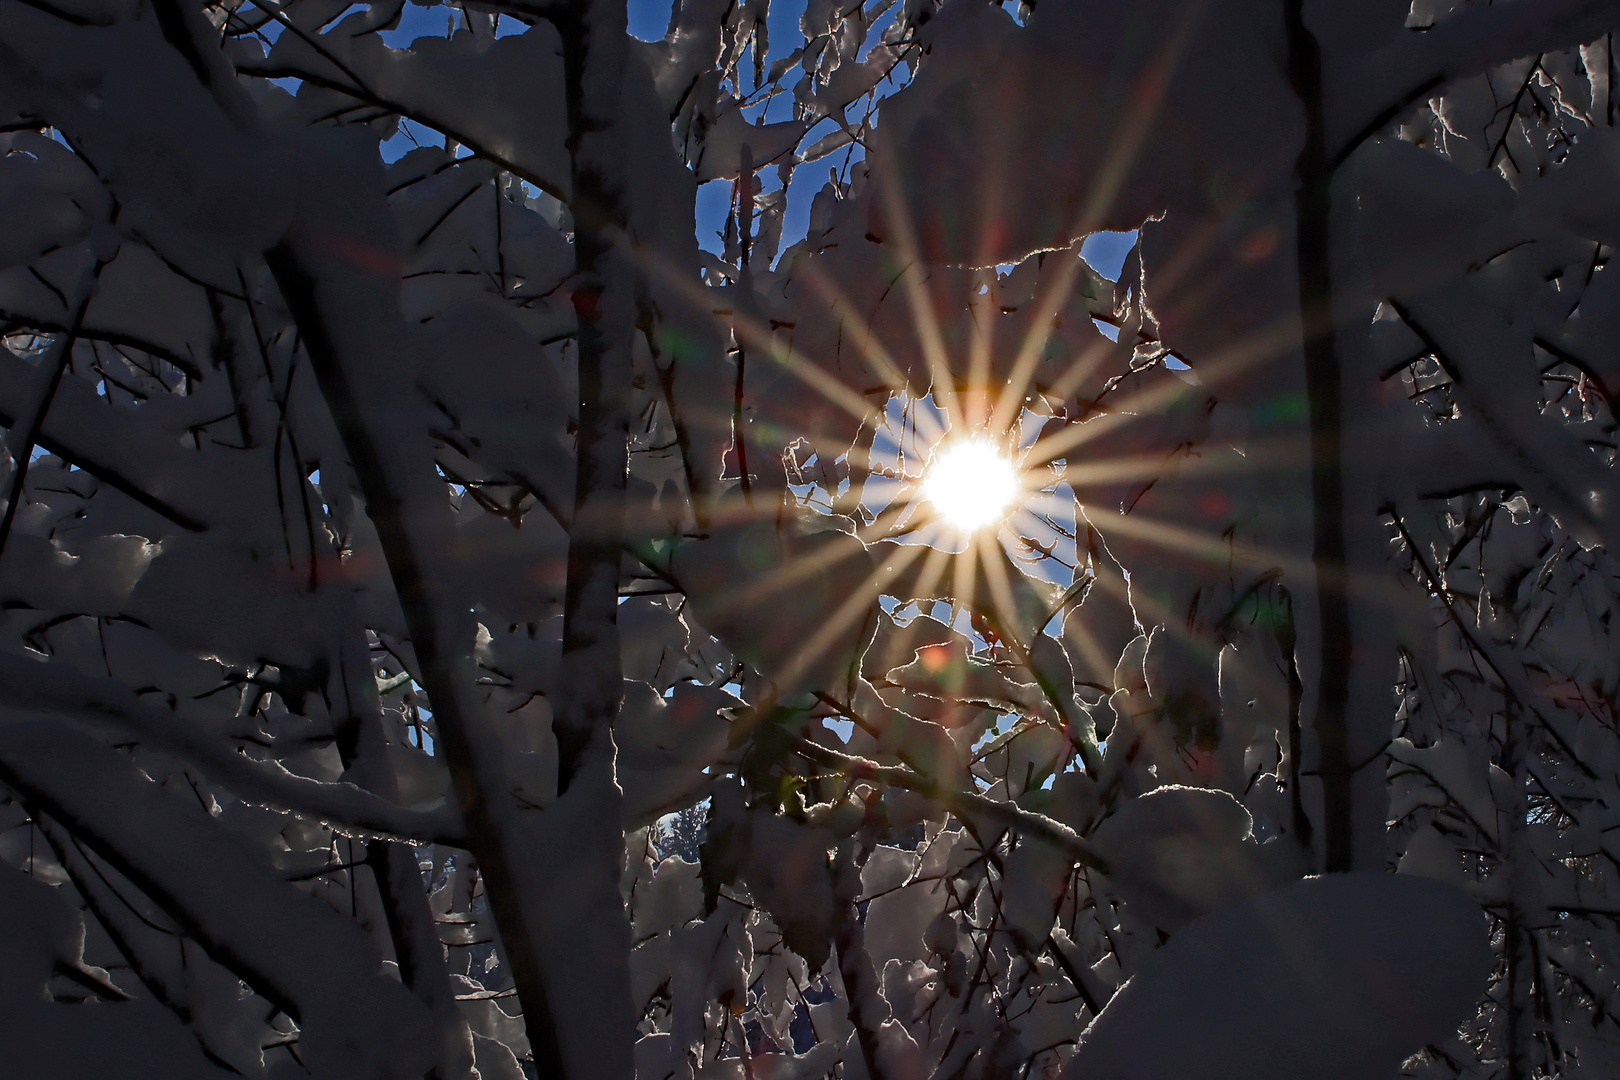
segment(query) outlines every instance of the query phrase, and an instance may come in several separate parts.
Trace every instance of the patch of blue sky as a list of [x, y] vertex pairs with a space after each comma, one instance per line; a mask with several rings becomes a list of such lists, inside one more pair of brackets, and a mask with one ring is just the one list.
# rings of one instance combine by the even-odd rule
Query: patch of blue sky
[[[895, 394], [886, 403], [884, 419], [873, 436], [871, 459], [874, 471], [863, 483], [861, 508], [868, 520], [873, 520], [905, 492], [906, 483], [892, 476], [879, 475], [876, 470], [881, 469], [914, 479], [920, 476], [932, 442], [932, 435], [946, 428], [946, 415], [929, 394], [917, 401], [904, 394]], [[899, 539], [903, 543], [941, 543], [943, 538], [934, 534], [938, 530], [926, 529], [923, 534], [911, 533]]]
[[698, 186], [695, 205], [695, 222], [699, 246], [704, 250], [717, 255], [723, 254], [725, 223], [732, 203], [734, 183], [728, 180], [715, 180]]
[[[790, 178], [779, 253], [804, 239], [808, 232], [812, 204], [816, 195], [829, 181], [827, 161], [843, 164], [842, 177], [847, 179], [848, 166], [861, 161], [865, 153], [859, 145], [853, 144], [817, 162], [796, 167]], [[723, 231], [732, 196], [733, 182], [716, 180], [703, 185], [699, 190], [696, 211], [699, 245], [715, 255], [723, 251]], [[783, 186], [776, 166], [761, 169], [758, 174], [763, 194], [778, 191]], [[814, 126], [800, 144], [807, 147], [823, 136], [837, 130], [836, 121], [825, 119]], [[761, 120], [756, 116], [756, 122], [777, 122]]]
[[631, 35], [643, 41], [661, 41], [666, 33], [673, 6], [670, 0], [629, 0], [627, 7], [628, 27]]
[[854, 725], [852, 721], [830, 717], [824, 717], [822, 721], [827, 728], [837, 734], [840, 739], [847, 744], [852, 738], [854, 731]]
[[[807, 237], [813, 201], [834, 173], [839, 181], [847, 183], [854, 167], [865, 158], [865, 147], [853, 141], [823, 159], [794, 168], [789, 183], [780, 250], [785, 250]], [[786, 58], [803, 45], [801, 25], [807, 0], [780, 0], [772, 4], [767, 19], [768, 36], [767, 65]], [[723, 250], [721, 236], [731, 197], [731, 182], [713, 181], [699, 192], [697, 220], [700, 247], [717, 255]], [[745, 106], [745, 113], [753, 123], [776, 123], [792, 119], [796, 75], [791, 70], [783, 76], [784, 90]], [[666, 0], [629, 0], [633, 34], [646, 40], [660, 40], [667, 27], [670, 5]], [[871, 25], [858, 58], [864, 61], [894, 21], [901, 7], [896, 3]], [[907, 68], [899, 66], [877, 85], [875, 97], [880, 100], [901, 88], [910, 77]], [[806, 148], [839, 129], [839, 121], [825, 117], [807, 132], [800, 146]], [[762, 192], [775, 192], [782, 187], [776, 167], [760, 170]], [[751, 63], [738, 64], [744, 92], [753, 92]], [[850, 110], [850, 123], [859, 125], [868, 108], [857, 101]]]
[[[796, 168], [789, 185], [787, 206], [783, 223], [783, 250], [801, 241], [808, 235], [812, 206], [815, 196], [831, 179], [831, 172], [836, 171], [840, 182], [847, 182], [852, 167], [864, 159], [865, 150], [860, 144], [852, 142], [832, 155]], [[836, 123], [829, 119], [817, 124], [806, 138], [804, 145], [813, 145], [816, 140], [838, 129]]]
[[[859, 142], [853, 141], [833, 154], [795, 170], [789, 186], [787, 211], [784, 216], [782, 245], [784, 249], [804, 239], [807, 234], [814, 197], [831, 178], [829, 171], [835, 172], [840, 183], [848, 183], [852, 168], [865, 159], [865, 147]], [[861, 59], [865, 59], [872, 48], [880, 43], [883, 34], [893, 23], [900, 7], [897, 3], [873, 24], [863, 45]], [[876, 87], [874, 97], [880, 101], [903, 87], [909, 80], [909, 70], [898, 64]], [[814, 145], [817, 140], [838, 130], [838, 122], [826, 117], [808, 132], [803, 142], [805, 148]], [[864, 117], [871, 104], [861, 110]]]
[[800, 27], [807, 5], [807, 0], [779, 0], [773, 2], [767, 16], [767, 26], [770, 38], [770, 47], [767, 53], [768, 61], [774, 61], [791, 54], [799, 46], [801, 35]]
[[[788, 55], [798, 46], [800, 33], [799, 26], [806, 7], [806, 0], [778, 0], [771, 4], [767, 19], [767, 27], [770, 43], [767, 53], [767, 61], [771, 62]], [[628, 14], [629, 30], [632, 36], [644, 41], [658, 41], [663, 39], [667, 31], [673, 7], [671, 0], [628, 0]]]
[[[392, 29], [379, 32], [379, 37], [392, 48], [403, 49], [419, 38], [428, 37], [448, 37], [453, 31], [460, 13], [454, 8], [440, 6], [434, 7], [421, 7], [413, 3], [407, 3], [402, 11], [398, 24]], [[504, 20], [511, 23], [516, 20]]]
[[[1000, 6], [1004, 10], [1023, 26], [1023, 20], [1020, 16], [1023, 5], [1019, 0], [1002, 0]], [[1033, 4], [1030, 4], [1031, 10], [1033, 10]]]
[[[1118, 280], [1125, 260], [1137, 242], [1138, 234], [1135, 230], [1127, 232], [1100, 232], [1087, 237], [1082, 246], [1082, 255], [1093, 268], [1110, 279]], [[1189, 366], [1173, 353], [1164, 357], [1164, 363], [1170, 370], [1189, 371]], [[1118, 328], [1094, 320], [1100, 331], [1111, 340], [1118, 340]]]
[[[846, 183], [852, 168], [864, 159], [864, 148], [854, 142], [817, 162], [794, 169], [791, 177], [781, 243], [782, 251], [806, 237], [811, 211], [815, 196], [828, 182], [830, 168]], [[444, 6], [423, 7], [409, 2], [394, 27], [378, 34], [392, 48], [405, 48], [420, 38], [452, 35], [461, 21], [458, 9]], [[723, 233], [732, 198], [733, 182], [716, 180], [699, 187], [695, 209], [698, 240], [703, 249], [719, 256], [723, 251]], [[769, 41], [767, 65], [787, 57], [802, 44], [801, 24], [807, 0], [779, 0], [771, 5], [767, 18]], [[646, 42], [664, 39], [672, 11], [672, 0], [628, 0], [627, 13], [630, 34]], [[419, 145], [443, 145], [443, 137], [409, 121], [402, 121], [399, 132], [381, 145], [383, 161], [392, 163]], [[761, 124], [791, 119], [793, 73], [785, 77], [789, 90], [747, 107], [750, 119]], [[879, 41], [899, 10], [897, 4], [873, 24], [863, 45], [862, 58]], [[829, 118], [815, 125], [802, 143], [807, 146], [838, 129], [837, 122]], [[522, 33], [529, 28], [514, 18], [497, 18], [496, 36]], [[760, 178], [764, 192], [780, 190], [781, 180], [776, 168], [761, 169]], [[904, 68], [878, 86], [878, 96], [883, 98], [903, 84]], [[280, 24], [270, 23], [263, 31], [272, 42], [280, 31]], [[291, 93], [298, 92], [298, 80], [275, 80]], [[746, 62], [738, 66], [744, 80], [751, 83], [752, 65]], [[340, 14], [334, 21], [365, 7], [357, 4]]]
[[256, 22], [262, 17], [267, 20], [258, 28], [257, 33], [270, 44], [274, 44], [279, 38], [285, 27], [283, 23], [274, 18], [269, 16], [267, 10], [256, 5], [249, 5], [249, 22]]
[[1082, 255], [1095, 270], [1112, 280], [1117, 280], [1126, 258], [1137, 239], [1137, 231], [1126, 232], [1097, 232], [1086, 238], [1082, 245]]
[[[1066, 502], [1060, 497], [1042, 500], [1041, 513], [1030, 512], [1021, 515], [1017, 522], [1017, 536], [1037, 543], [1052, 554], [1052, 558], [1034, 558], [1035, 552], [1026, 545], [1006, 545], [1031, 576], [1066, 589], [1074, 581], [1073, 567], [1077, 553], [1074, 541], [1065, 532], [1072, 534], [1074, 517], [1072, 498]], [[1067, 505], [1067, 513], [1058, 509]]]
[[[379, 37], [392, 48], [405, 49], [419, 38], [451, 36], [462, 22], [458, 9], [447, 6], [424, 7], [408, 2], [402, 11], [398, 22], [394, 28], [379, 32]], [[495, 36], [502, 37], [524, 33], [530, 28], [527, 24], [513, 17], [496, 15], [495, 20]]]
[[380, 143], [380, 153], [385, 163], [392, 164], [410, 151], [422, 146], [441, 146], [445, 143], [442, 135], [409, 119], [401, 118], [396, 133]]
[[370, 9], [369, 4], [359, 3], [353, 3], [327, 20], [319, 29], [323, 32], [328, 30], [352, 15], [367, 13]]
[[971, 752], [976, 756], [983, 753], [993, 742], [1007, 733], [1018, 721], [1018, 715], [1009, 713], [998, 715], [995, 722], [977, 739], [971, 748]]
[[[858, 163], [865, 155], [860, 146], [854, 146], [852, 155], [841, 151], [821, 161], [796, 167], [790, 180], [779, 253], [804, 239], [808, 233], [811, 209], [815, 196], [829, 181], [827, 161]], [[723, 232], [732, 197], [733, 181], [716, 179], [699, 187], [695, 212], [699, 246], [717, 256], [723, 252]], [[759, 172], [762, 193], [778, 191], [782, 185], [775, 167]], [[806, 138], [805, 145], [813, 144], [814, 138]], [[825, 128], [829, 121], [817, 126], [817, 130]]]

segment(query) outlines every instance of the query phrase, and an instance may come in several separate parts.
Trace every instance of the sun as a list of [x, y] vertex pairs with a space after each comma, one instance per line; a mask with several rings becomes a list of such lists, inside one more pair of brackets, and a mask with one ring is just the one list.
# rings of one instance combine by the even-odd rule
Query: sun
[[922, 481], [922, 493], [944, 520], [965, 532], [971, 532], [1001, 521], [1018, 494], [1021, 486], [1016, 468], [995, 443], [984, 438], [964, 438], [948, 442], [937, 451]]

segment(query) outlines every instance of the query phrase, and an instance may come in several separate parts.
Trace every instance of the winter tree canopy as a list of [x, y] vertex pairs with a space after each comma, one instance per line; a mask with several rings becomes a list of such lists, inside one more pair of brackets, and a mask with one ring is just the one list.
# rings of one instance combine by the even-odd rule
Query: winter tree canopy
[[6, 1076], [298, 1080], [1148, 1080], [1616, 1077], [1620, 1067], [1620, 480], [1620, 268], [1620, 2], [1601, 0], [635, 0], [0, 0], [0, 1069]]

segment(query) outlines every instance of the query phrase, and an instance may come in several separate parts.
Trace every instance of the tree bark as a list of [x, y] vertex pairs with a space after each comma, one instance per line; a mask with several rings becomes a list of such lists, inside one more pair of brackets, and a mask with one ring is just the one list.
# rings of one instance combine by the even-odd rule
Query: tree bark
[[[561, 1075], [558, 1030], [537, 953], [536, 919], [526, 909], [522, 893], [523, 847], [498, 748], [484, 744], [486, 734], [475, 730], [477, 708], [463, 694], [472, 681], [469, 658], [474, 636], [465, 609], [449, 598], [429, 567], [429, 538], [419, 517], [428, 512], [411, 496], [409, 479], [394, 475], [399, 465], [383, 452], [382, 407], [366, 408], [363, 372], [354, 370], [332, 332], [338, 308], [354, 302], [340, 273], [308, 248], [307, 237], [321, 235], [320, 226], [307, 222], [265, 257], [298, 327], [319, 385], [343, 440], [381, 543], [421, 669], [420, 678], [433, 706], [436, 726], [466, 827], [467, 848], [479, 865], [541, 1076]], [[317, 266], [337, 274], [336, 283], [322, 277]]]
[[1313, 524], [1312, 560], [1316, 585], [1319, 643], [1313, 728], [1317, 744], [1317, 773], [1323, 790], [1321, 867], [1328, 872], [1347, 872], [1353, 866], [1351, 778], [1347, 708], [1352, 650], [1347, 584], [1344, 514], [1342, 377], [1335, 336], [1330, 256], [1332, 171], [1327, 157], [1321, 47], [1303, 22], [1303, 0], [1290, 0], [1285, 8], [1290, 81], [1306, 113], [1305, 143], [1296, 165], [1295, 219], [1300, 314], [1309, 417]]
[[555, 699], [553, 725], [559, 745], [558, 795], [565, 794], [591, 754], [610, 751], [610, 731], [622, 694], [616, 611], [623, 544], [631, 369], [630, 340], [635, 327], [635, 273], [626, 251], [622, 131], [619, 119], [627, 27], [624, 6], [609, 0], [578, 0], [554, 19], [562, 39], [570, 137], [575, 263], [573, 304], [578, 320], [577, 471], [565, 590], [562, 665], [564, 673]]

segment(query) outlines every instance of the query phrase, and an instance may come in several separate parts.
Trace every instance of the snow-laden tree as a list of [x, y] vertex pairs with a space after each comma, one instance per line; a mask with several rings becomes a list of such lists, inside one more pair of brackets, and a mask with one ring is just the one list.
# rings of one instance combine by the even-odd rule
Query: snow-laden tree
[[[0, 0], [0, 420], [6, 428], [0, 547], [0, 1019], [7, 1076], [811, 1080], [1613, 1076], [1620, 1067], [1620, 636], [1615, 396], [1620, 390], [1618, 4], [1596, 0], [1055, 0], [1002, 7], [975, 0], [676, 0], [662, 41], [639, 41], [612, 0], [290, 0]], [[1090, 265], [1099, 233], [1134, 236], [1118, 271]]]

